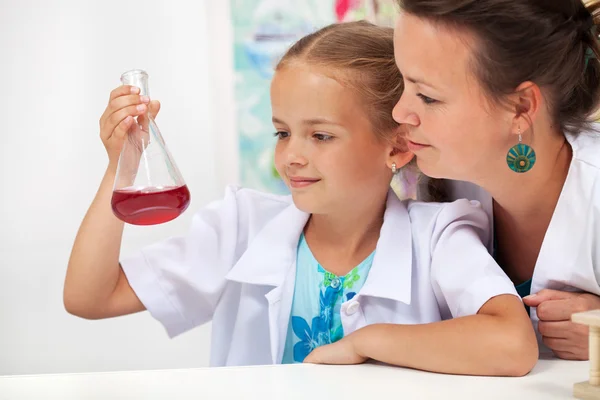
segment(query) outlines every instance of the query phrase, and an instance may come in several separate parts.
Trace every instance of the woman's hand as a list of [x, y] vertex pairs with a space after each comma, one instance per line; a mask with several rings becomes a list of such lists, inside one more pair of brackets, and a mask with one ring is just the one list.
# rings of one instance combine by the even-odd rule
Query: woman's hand
[[551, 349], [558, 358], [572, 360], [589, 360], [589, 327], [571, 322], [571, 314], [597, 309], [600, 309], [600, 297], [587, 293], [575, 293], [544, 289], [537, 293], [523, 298], [524, 303], [530, 307], [535, 307], [539, 318], [538, 331], [542, 335], [543, 343]]

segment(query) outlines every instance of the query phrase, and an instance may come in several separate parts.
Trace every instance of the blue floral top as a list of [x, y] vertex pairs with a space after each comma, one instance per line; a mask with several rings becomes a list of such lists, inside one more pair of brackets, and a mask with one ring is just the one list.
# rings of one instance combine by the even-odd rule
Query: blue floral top
[[323, 269], [312, 254], [302, 234], [299, 241], [297, 255], [295, 286], [290, 319], [282, 363], [286, 364], [303, 362], [304, 358], [314, 349], [319, 346], [336, 342], [344, 336], [340, 314], [341, 304], [352, 299], [364, 284], [372, 264], [374, 252], [345, 276], [339, 277]]

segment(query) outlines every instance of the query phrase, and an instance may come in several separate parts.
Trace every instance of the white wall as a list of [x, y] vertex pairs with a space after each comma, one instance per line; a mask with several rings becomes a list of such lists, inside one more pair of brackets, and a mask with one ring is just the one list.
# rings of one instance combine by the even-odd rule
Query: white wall
[[157, 123], [192, 192], [192, 206], [181, 218], [163, 226], [126, 228], [123, 253], [145, 244], [186, 230], [193, 211], [221, 195], [224, 183], [237, 179], [231, 87], [228, 1], [190, 0], [0, 0], [0, 280], [0, 374], [26, 374], [206, 366], [208, 361], [209, 327], [202, 327], [173, 340], [168, 339], [161, 326], [146, 313], [104, 321], [87, 321], [68, 315], [62, 306], [62, 286], [71, 246], [79, 224], [94, 195], [106, 165], [106, 156], [98, 135], [98, 120], [105, 107], [110, 91], [119, 84], [119, 75], [127, 69], [142, 68], [150, 73], [150, 94], [164, 104]]

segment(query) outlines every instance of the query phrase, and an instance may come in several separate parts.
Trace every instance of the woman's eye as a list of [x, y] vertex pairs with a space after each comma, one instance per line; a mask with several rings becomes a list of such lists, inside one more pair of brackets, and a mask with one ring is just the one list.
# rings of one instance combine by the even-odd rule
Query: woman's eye
[[419, 97], [420, 97], [423, 102], [423, 103], [428, 104], [433, 104], [437, 102], [438, 101], [432, 98], [419, 93], [418, 96]]

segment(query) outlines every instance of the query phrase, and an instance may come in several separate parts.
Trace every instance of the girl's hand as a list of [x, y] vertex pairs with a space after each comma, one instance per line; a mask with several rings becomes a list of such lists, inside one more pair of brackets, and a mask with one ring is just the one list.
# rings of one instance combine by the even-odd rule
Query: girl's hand
[[116, 166], [124, 141], [129, 130], [136, 122], [135, 118], [138, 117], [137, 124], [143, 124], [147, 112], [154, 119], [160, 109], [160, 103], [157, 101], [152, 101], [146, 96], [139, 96], [139, 88], [132, 86], [124, 85], [115, 89], [111, 92], [108, 105], [100, 119], [100, 137], [107, 151], [109, 159], [109, 163]]
[[368, 358], [363, 356], [356, 351], [355, 341], [357, 336], [353, 334], [351, 334], [332, 344], [321, 346], [315, 349], [305, 358], [304, 363], [340, 365], [347, 365], [360, 364], [366, 362]]

